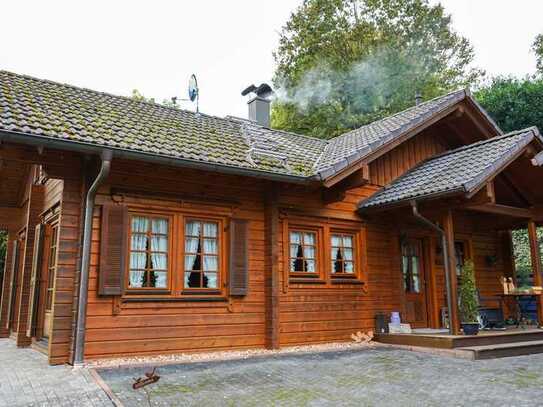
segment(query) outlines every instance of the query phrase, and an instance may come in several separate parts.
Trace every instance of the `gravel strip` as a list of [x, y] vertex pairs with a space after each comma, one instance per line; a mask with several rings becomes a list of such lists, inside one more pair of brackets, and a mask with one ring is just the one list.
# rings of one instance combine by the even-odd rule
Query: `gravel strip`
[[238, 360], [276, 355], [289, 354], [300, 354], [320, 352], [333, 352], [345, 350], [354, 350], [358, 349], [383, 346], [374, 342], [367, 343], [345, 342], [340, 342], [336, 343], [332, 343], [309, 345], [285, 347], [277, 350], [261, 349], [238, 350], [232, 351], [223, 351], [199, 353], [187, 353], [151, 356], [141, 356], [117, 358], [99, 359], [86, 362], [85, 367], [99, 369], [145, 366], [152, 366], [174, 364], [205, 362], [215, 361]]

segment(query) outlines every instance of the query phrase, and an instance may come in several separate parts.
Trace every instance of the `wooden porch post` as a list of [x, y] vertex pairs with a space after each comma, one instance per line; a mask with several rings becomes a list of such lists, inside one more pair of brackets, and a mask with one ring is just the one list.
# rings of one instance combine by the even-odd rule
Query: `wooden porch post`
[[[542, 286], [542, 269], [541, 256], [539, 244], [537, 236], [537, 228], [535, 223], [532, 219], [528, 223], [528, 232], [530, 245], [532, 268], [534, 279], [534, 286]], [[537, 296], [537, 308], [538, 322], [540, 326], [543, 322], [543, 304], [541, 296]]]
[[9, 318], [7, 310], [8, 308], [9, 293], [11, 277], [10, 269], [11, 271], [12, 254], [13, 250], [12, 246], [13, 244], [12, 242], [14, 234], [15, 234], [13, 230], [8, 230], [5, 264], [4, 270], [2, 291], [0, 293], [0, 338], [7, 337], [9, 336], [9, 330], [10, 329], [6, 328], [7, 320]]
[[44, 185], [31, 185], [26, 222], [26, 234], [25, 245], [22, 249], [21, 258], [22, 264], [20, 281], [21, 281], [19, 297], [19, 309], [15, 311], [18, 313], [17, 322], [16, 345], [22, 347], [30, 345], [32, 340], [26, 336], [30, 297], [30, 285], [32, 264], [34, 253], [35, 227], [39, 222], [39, 214], [43, 211], [44, 189]]
[[453, 214], [451, 210], [448, 210], [444, 218], [444, 223], [443, 228], [445, 232], [446, 247], [447, 253], [447, 260], [449, 264], [449, 271], [450, 293], [446, 294], [451, 296], [451, 309], [449, 311], [449, 322], [452, 327], [453, 334], [458, 335], [460, 332], [460, 326], [458, 314], [457, 278], [456, 273], [456, 263], [454, 231]]

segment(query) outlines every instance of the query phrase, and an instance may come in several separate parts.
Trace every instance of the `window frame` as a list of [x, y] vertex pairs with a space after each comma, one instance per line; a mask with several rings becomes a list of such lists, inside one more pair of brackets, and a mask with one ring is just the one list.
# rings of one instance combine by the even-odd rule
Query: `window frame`
[[[329, 245], [328, 247], [330, 255], [329, 264], [330, 269], [329, 272], [331, 279], [358, 279], [360, 274], [361, 265], [361, 261], [359, 253], [360, 252], [359, 248], [362, 243], [357, 232], [341, 229], [331, 228], [329, 235]], [[343, 272], [339, 273], [335, 273], [331, 262], [335, 262], [331, 255], [332, 248], [335, 248], [332, 244], [332, 239], [334, 235], [340, 235], [341, 237], [350, 236], [352, 240], [352, 260], [342, 260], [344, 265], [346, 261], [350, 261], [353, 265], [353, 272], [349, 273]], [[341, 249], [345, 249], [342, 241]]]
[[[320, 229], [296, 224], [288, 225], [286, 252], [285, 259], [287, 260], [287, 264], [286, 264], [288, 275], [293, 278], [307, 278], [312, 279], [321, 277], [323, 269], [322, 264], [322, 238]], [[315, 234], [315, 244], [313, 245], [315, 249], [315, 255], [314, 259], [315, 265], [315, 272], [299, 271], [291, 271], [290, 261], [293, 259], [290, 254], [290, 249], [291, 243], [290, 236], [292, 232], [297, 232], [302, 233], [302, 247], [307, 245], [303, 245], [303, 233], [311, 233]], [[304, 261], [307, 258], [303, 257]]]
[[[225, 224], [224, 218], [195, 214], [181, 215], [179, 233], [180, 257], [177, 261], [177, 265], [181, 268], [180, 274], [178, 271], [181, 294], [193, 295], [196, 294], [219, 294], [224, 291], [226, 276], [226, 265], [227, 257], [225, 241], [226, 241]], [[217, 224], [217, 287], [212, 288], [196, 287], [185, 287], [185, 257], [187, 253], [185, 244], [186, 238], [186, 224], [190, 221], [199, 221], [203, 225], [204, 222], [212, 222]], [[202, 269], [199, 274], [204, 274]], [[205, 238], [202, 235], [201, 239]]]
[[[282, 217], [282, 253], [283, 265], [282, 269], [283, 275], [283, 292], [288, 292], [290, 286], [294, 289], [303, 288], [327, 288], [331, 287], [350, 288], [354, 286], [362, 286], [367, 283], [363, 280], [368, 268], [367, 261], [367, 240], [366, 227], [361, 223], [327, 219], [316, 220], [297, 216], [287, 216]], [[318, 262], [316, 267], [317, 273], [298, 272], [290, 273], [290, 231], [305, 231], [317, 232], [317, 250]], [[331, 264], [331, 237], [332, 233], [347, 234], [353, 236], [353, 261], [354, 273], [350, 274], [344, 273], [338, 274], [332, 273]], [[364, 289], [365, 294], [368, 289]]]
[[[123, 292], [126, 294], [168, 294], [172, 292], [172, 281], [173, 271], [172, 271], [174, 244], [173, 246], [174, 226], [174, 215], [163, 212], [132, 210], [129, 209], [128, 216], [128, 223], [126, 231], [126, 243], [125, 262], [123, 282], [124, 288]], [[132, 229], [132, 219], [138, 216], [150, 219], [168, 219], [168, 239], [167, 266], [166, 287], [131, 287], [129, 283], [130, 279], [130, 259], [132, 251], [131, 245]], [[149, 270], [145, 269], [146, 276]], [[145, 234], [149, 235], [149, 231]]]
[[[122, 292], [121, 297], [125, 301], [226, 301], [228, 294], [226, 284], [228, 276], [228, 248], [230, 243], [226, 227], [232, 215], [221, 211], [217, 215], [209, 213], [209, 208], [186, 208], [180, 209], [165, 207], [160, 207], [148, 209], [137, 203], [127, 203], [128, 219], [125, 231], [125, 260]], [[169, 218], [168, 245], [168, 253], [167, 288], [155, 287], [130, 287], [128, 283], [130, 266], [131, 236], [132, 220], [133, 216], [141, 216], [149, 218]], [[217, 288], [184, 288], [185, 223], [187, 219], [207, 221], [218, 223], [218, 265]]]

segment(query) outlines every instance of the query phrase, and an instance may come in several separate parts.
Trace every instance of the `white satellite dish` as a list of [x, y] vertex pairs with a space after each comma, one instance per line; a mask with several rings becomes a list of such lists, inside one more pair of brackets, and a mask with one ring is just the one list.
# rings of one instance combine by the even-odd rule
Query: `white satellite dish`
[[188, 91], [189, 100], [193, 102], [196, 101], [196, 106], [197, 106], [196, 110], [198, 113], [199, 109], [199, 91], [198, 84], [196, 76], [192, 74], [189, 80]]

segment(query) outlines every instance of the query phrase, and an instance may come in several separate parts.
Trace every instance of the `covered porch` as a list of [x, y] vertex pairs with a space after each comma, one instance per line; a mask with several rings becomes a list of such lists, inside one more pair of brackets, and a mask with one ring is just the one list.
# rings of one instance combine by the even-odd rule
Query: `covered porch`
[[[374, 218], [387, 219], [394, 231], [391, 237], [395, 248], [392, 257], [392, 273], [398, 276], [398, 308], [403, 322], [409, 323], [414, 330], [409, 334], [378, 334], [376, 339], [381, 342], [448, 349], [475, 347], [474, 351], [486, 357], [512, 356], [518, 354], [543, 352], [543, 330], [538, 329], [543, 320], [542, 292], [536, 288], [542, 286], [541, 253], [537, 236], [537, 227], [543, 224], [543, 191], [536, 186], [537, 180], [543, 179], [542, 156], [543, 143], [536, 128], [522, 132], [503, 136], [460, 148], [431, 159], [414, 168], [359, 205], [360, 213], [370, 220]], [[468, 337], [462, 334], [458, 303], [458, 291], [461, 270], [467, 260], [473, 261], [481, 316], [486, 316], [499, 323], [491, 324], [477, 336]], [[516, 282], [515, 264], [513, 251], [512, 230], [526, 229], [529, 237], [532, 268], [532, 290], [504, 293], [503, 278]], [[531, 324], [505, 324], [518, 320], [518, 300], [522, 298], [533, 302], [537, 319]]]

